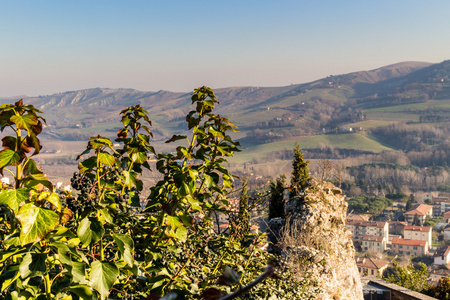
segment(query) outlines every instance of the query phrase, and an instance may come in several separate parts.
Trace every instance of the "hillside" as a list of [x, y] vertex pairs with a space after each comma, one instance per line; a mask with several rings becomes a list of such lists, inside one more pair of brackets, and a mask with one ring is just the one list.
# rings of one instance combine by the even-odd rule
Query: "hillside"
[[[263, 158], [275, 151], [279, 152], [291, 148], [297, 140], [303, 148], [315, 148], [332, 147], [377, 153], [387, 150], [404, 150], [381, 130], [374, 130], [395, 123], [404, 123], [413, 126], [426, 125], [441, 131], [429, 147], [436, 147], [442, 144], [442, 136], [448, 134], [450, 118], [450, 60], [437, 64], [418, 62], [405, 62], [382, 67], [377, 69], [327, 77], [313, 82], [282, 87], [235, 87], [216, 89], [216, 94], [220, 102], [217, 112], [230, 118], [241, 130], [235, 135], [248, 150], [246, 156], [236, 157], [236, 161], [244, 162]], [[99, 134], [113, 137], [120, 125], [118, 115], [124, 107], [139, 104], [149, 111], [153, 125], [156, 145], [165, 150], [163, 142], [173, 134], [181, 133], [186, 128], [184, 118], [190, 107], [190, 93], [177, 93], [166, 91], [149, 92], [130, 89], [116, 89], [96, 88], [44, 96], [24, 98], [24, 102], [32, 104], [44, 112], [48, 124], [43, 133], [48, 141], [56, 141], [52, 145], [60, 150], [65, 142], [86, 140], [89, 136]], [[18, 99], [6, 98], [0, 100], [10, 103]]]

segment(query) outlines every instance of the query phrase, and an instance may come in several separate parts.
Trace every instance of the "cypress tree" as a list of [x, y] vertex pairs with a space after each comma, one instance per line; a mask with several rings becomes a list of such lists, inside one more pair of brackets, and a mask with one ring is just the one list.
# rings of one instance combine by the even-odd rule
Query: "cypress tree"
[[277, 178], [275, 182], [271, 181], [270, 188], [269, 209], [269, 213], [268, 220], [279, 217], [285, 219], [285, 211], [284, 192], [286, 184], [286, 176], [283, 174]]
[[292, 172], [291, 181], [290, 198], [297, 194], [297, 192], [302, 190], [308, 186], [308, 182], [310, 178], [310, 173], [308, 167], [309, 161], [305, 161], [303, 158], [303, 154], [300, 149], [299, 145], [296, 142], [294, 149], [294, 156], [292, 164], [293, 169]]

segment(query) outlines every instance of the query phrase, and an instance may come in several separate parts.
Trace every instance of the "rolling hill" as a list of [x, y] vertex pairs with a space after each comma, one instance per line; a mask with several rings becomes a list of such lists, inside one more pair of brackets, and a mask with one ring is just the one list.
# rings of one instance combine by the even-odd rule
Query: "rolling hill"
[[[372, 70], [332, 76], [308, 83], [279, 87], [228, 87], [214, 90], [220, 102], [216, 112], [231, 119], [241, 130], [235, 135], [246, 149], [245, 154], [238, 154], [235, 161], [244, 162], [268, 157], [275, 152], [291, 148], [297, 140], [303, 148], [331, 147], [377, 153], [388, 150], [405, 150], [375, 129], [395, 123], [404, 123], [410, 126], [431, 126], [448, 135], [450, 120], [450, 60], [437, 64], [418, 62], [404, 62]], [[124, 89], [95, 88], [36, 97], [25, 97], [24, 102], [34, 105], [43, 112], [48, 124], [42, 133], [50, 146], [49, 152], [59, 151], [65, 142], [84, 141], [90, 136], [98, 134], [113, 137], [120, 126], [119, 113], [124, 107], [139, 104], [148, 110], [155, 134], [155, 144], [164, 151], [169, 148], [162, 142], [172, 135], [185, 132], [185, 116], [190, 109], [190, 93], [176, 93], [162, 90], [153, 92]], [[19, 99], [4, 97], [3, 102], [12, 102]], [[439, 138], [431, 147], [436, 147], [443, 143]]]

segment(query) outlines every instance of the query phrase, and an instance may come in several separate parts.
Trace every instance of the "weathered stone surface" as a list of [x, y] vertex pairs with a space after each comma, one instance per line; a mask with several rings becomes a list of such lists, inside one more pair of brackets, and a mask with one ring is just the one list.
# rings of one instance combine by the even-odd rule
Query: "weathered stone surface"
[[354, 257], [355, 251], [349, 232], [345, 225], [347, 204], [341, 190], [330, 183], [321, 183], [312, 179], [311, 186], [287, 203], [286, 207], [287, 223], [284, 230], [285, 236], [281, 235], [279, 245], [288, 256], [298, 256], [295, 260], [304, 274], [310, 274], [312, 278], [323, 291], [318, 299], [363, 299], [362, 286]]

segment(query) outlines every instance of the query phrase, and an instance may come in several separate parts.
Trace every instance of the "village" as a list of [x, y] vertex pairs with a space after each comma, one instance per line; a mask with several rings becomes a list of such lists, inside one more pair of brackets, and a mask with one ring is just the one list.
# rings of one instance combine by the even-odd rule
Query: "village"
[[424, 203], [416, 204], [408, 210], [398, 211], [395, 215], [397, 220], [389, 220], [389, 211], [385, 211], [376, 217], [360, 214], [348, 213], [346, 225], [350, 232], [357, 254], [355, 258], [358, 269], [361, 276], [379, 276], [395, 262], [402, 265], [423, 263], [427, 266], [430, 276], [428, 282], [432, 283], [449, 274], [450, 258], [450, 193], [440, 192], [435, 196], [427, 195], [422, 199]]

